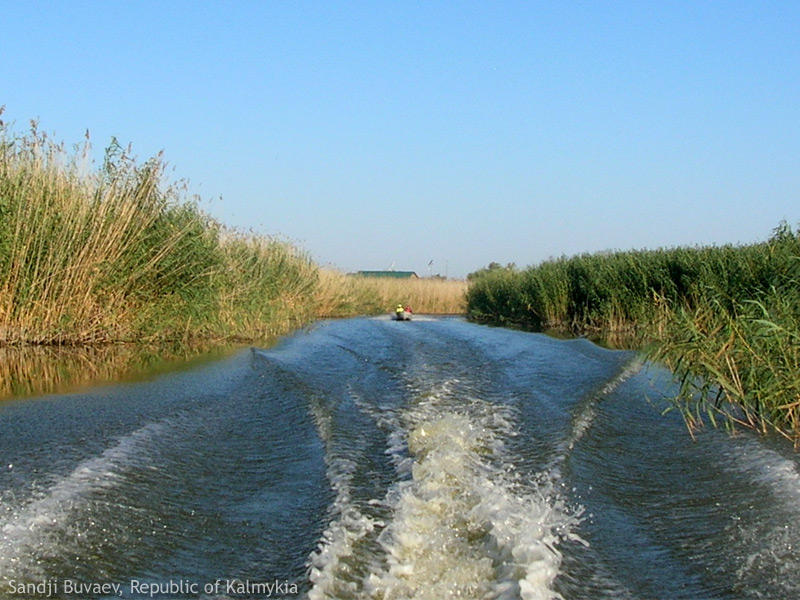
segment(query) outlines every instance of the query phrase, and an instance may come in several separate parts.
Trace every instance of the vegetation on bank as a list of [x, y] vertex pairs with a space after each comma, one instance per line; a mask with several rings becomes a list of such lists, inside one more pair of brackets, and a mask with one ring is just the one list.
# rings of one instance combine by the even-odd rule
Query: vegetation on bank
[[271, 238], [231, 231], [202, 212], [194, 199], [187, 199], [184, 186], [165, 181], [165, 165], [160, 155], [141, 163], [113, 140], [100, 167], [91, 165], [88, 142], [71, 152], [39, 130], [34, 121], [29, 132], [18, 136], [0, 121], [0, 345], [79, 345], [118, 342], [162, 342], [208, 340], [248, 341], [272, 338], [321, 316], [347, 316], [385, 312], [398, 302], [411, 303], [418, 312], [462, 312], [464, 283], [434, 281], [404, 282], [390, 289], [386, 284], [320, 270], [305, 254], [288, 244]]
[[436, 278], [400, 279], [369, 277], [350, 275], [328, 270], [321, 270], [317, 301], [318, 315], [322, 317], [340, 317], [361, 314], [378, 314], [392, 311], [397, 304], [410, 305], [415, 313], [444, 314], [464, 314], [466, 307], [465, 295], [467, 288], [467, 281]]
[[164, 183], [165, 166], [160, 156], [138, 164], [127, 151], [113, 141], [99, 169], [89, 170], [87, 145], [68, 154], [62, 145], [53, 142], [33, 124], [28, 134], [13, 136], [7, 127], [0, 127], [0, 344], [75, 344], [203, 338], [257, 338], [278, 334], [314, 316], [313, 294], [318, 278], [316, 266], [296, 248], [269, 238], [245, 235], [230, 231], [201, 212], [195, 202], [187, 199], [181, 186]]
[[763, 431], [774, 428], [800, 442], [800, 233], [781, 223], [767, 242], [736, 246], [681, 248], [586, 255], [552, 260], [524, 270], [496, 265], [473, 274], [467, 297], [468, 316], [475, 321], [537, 329], [560, 328], [579, 333], [623, 333], [647, 348], [649, 358], [663, 362], [675, 372], [682, 384], [676, 402], [690, 426], [699, 426], [705, 414], [713, 420], [722, 412], [727, 423], [739, 422]]

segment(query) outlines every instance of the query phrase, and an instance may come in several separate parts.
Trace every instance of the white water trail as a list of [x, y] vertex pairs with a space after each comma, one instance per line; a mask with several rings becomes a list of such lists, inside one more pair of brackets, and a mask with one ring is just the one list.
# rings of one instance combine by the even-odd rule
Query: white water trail
[[553, 480], [560, 480], [562, 476], [561, 466], [575, 447], [591, 427], [595, 420], [597, 403], [607, 397], [626, 381], [639, 372], [645, 364], [641, 358], [637, 356], [628, 362], [617, 375], [607, 382], [600, 391], [592, 396], [588, 401], [584, 403], [580, 410], [573, 418], [569, 436], [557, 446], [555, 457], [547, 469]]
[[331, 520], [316, 549], [309, 558], [309, 580], [313, 584], [308, 596], [309, 600], [321, 600], [327, 598], [353, 598], [358, 594], [360, 587], [358, 576], [356, 549], [361, 541], [383, 526], [383, 522], [362, 513], [352, 500], [352, 480], [357, 464], [349, 458], [335, 455], [331, 447], [332, 431], [332, 419], [323, 406], [321, 399], [312, 399], [311, 410], [320, 437], [324, 445], [328, 479], [335, 494], [335, 498], [331, 508]]
[[746, 591], [743, 596], [755, 598], [766, 598], [771, 597], [760, 590], [759, 583], [768, 582], [768, 589], [779, 590], [781, 597], [800, 597], [800, 583], [797, 578], [800, 567], [800, 473], [796, 462], [788, 459], [752, 439], [743, 439], [727, 457], [726, 470], [743, 474], [751, 481], [754, 488], [762, 490], [761, 495], [764, 504], [770, 506], [770, 511], [761, 511], [754, 505], [749, 507], [745, 513], [733, 517], [734, 522], [727, 534], [731, 536], [731, 546], [739, 546], [741, 559], [735, 573], [737, 586]]
[[[147, 425], [118, 440], [117, 444], [107, 449], [100, 455], [83, 461], [68, 475], [61, 478], [44, 492], [21, 506], [6, 506], [4, 513], [0, 518], [0, 581], [4, 577], [20, 580], [45, 577], [38, 565], [40, 555], [60, 552], [56, 545], [65, 543], [54, 540], [60, 529], [68, 522], [70, 514], [85, 505], [92, 494], [117, 485], [123, 480], [125, 468], [139, 458], [143, 448], [149, 441], [163, 432], [168, 424], [167, 420]], [[71, 543], [78, 544], [81, 540], [75, 539]]]
[[[403, 410], [388, 410], [373, 416], [387, 433], [387, 453], [393, 461], [399, 478], [383, 499], [375, 499], [358, 509], [350, 498], [355, 463], [346, 458], [327, 455], [329, 479], [336, 495], [332, 508], [332, 519], [310, 560], [311, 600], [352, 598], [376, 600], [447, 600], [452, 598], [548, 600], [561, 597], [552, 589], [562, 558], [557, 546], [562, 539], [577, 539], [569, 533], [579, 518], [555, 493], [549, 481], [526, 481], [516, 472], [503, 440], [516, 435], [511, 409], [474, 398], [459, 397], [457, 379], [440, 384]], [[324, 443], [331, 439], [331, 421], [321, 403], [314, 402], [311, 410]], [[412, 390], [419, 394], [424, 384]]]
[[522, 598], [528, 600], [559, 598], [553, 587], [562, 560], [557, 546], [577, 520], [556, 497], [549, 482], [522, 481], [505, 452], [503, 440], [515, 434], [510, 409], [473, 398], [460, 398], [452, 391], [457, 381], [447, 382], [412, 406], [401, 416], [412, 461], [410, 480], [400, 482], [393, 487], [386, 501], [394, 516], [378, 538], [386, 554], [383, 569], [371, 574], [365, 586], [369, 598], [384, 600], [406, 599], [443, 600], [451, 598], [498, 599]]

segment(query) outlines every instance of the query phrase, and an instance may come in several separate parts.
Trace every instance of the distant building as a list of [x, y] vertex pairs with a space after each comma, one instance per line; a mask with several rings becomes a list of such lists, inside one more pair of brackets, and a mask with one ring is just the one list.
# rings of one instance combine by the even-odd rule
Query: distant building
[[412, 271], [397, 271], [392, 270], [388, 271], [358, 271], [357, 275], [365, 277], [387, 278], [406, 279], [419, 279], [418, 275]]

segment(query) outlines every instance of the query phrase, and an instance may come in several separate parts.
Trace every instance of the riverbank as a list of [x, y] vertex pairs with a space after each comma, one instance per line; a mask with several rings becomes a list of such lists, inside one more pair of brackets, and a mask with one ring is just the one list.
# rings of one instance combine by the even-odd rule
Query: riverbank
[[4, 359], [0, 375], [0, 397], [53, 392], [142, 374], [218, 352], [233, 345], [252, 343], [266, 346], [279, 336], [322, 318], [387, 313], [400, 301], [423, 313], [464, 313], [466, 282], [434, 279], [379, 281], [321, 269], [302, 251], [281, 240], [231, 230], [202, 212], [196, 199], [187, 197], [184, 186], [166, 180], [166, 165], [161, 155], [142, 162], [112, 139], [100, 167], [91, 166], [89, 141], [69, 152], [32, 123], [30, 130], [20, 136], [0, 121], [0, 350]]
[[617, 336], [644, 350], [650, 359], [664, 362], [682, 382], [680, 395], [674, 400], [690, 427], [700, 426], [704, 420], [738, 423], [764, 431], [775, 429], [799, 443], [800, 432], [800, 234], [782, 223], [767, 242], [738, 246], [682, 248], [586, 255], [549, 261], [521, 271], [499, 267], [474, 273], [467, 298], [468, 317], [474, 321], [539, 330], [555, 327], [586, 335]]
[[[414, 303], [415, 309], [430, 312], [462, 312], [464, 284], [426, 280], [401, 282], [391, 289], [367, 280], [321, 271], [304, 252], [278, 239], [232, 231], [202, 212], [195, 199], [187, 197], [183, 186], [165, 180], [165, 164], [161, 155], [140, 163], [114, 140], [106, 150], [102, 166], [91, 169], [88, 142], [70, 153], [32, 123], [29, 133], [17, 135], [0, 123], [0, 346], [33, 344], [79, 346], [115, 343], [242, 342], [270, 339], [307, 324], [319, 316], [349, 316], [387, 311], [398, 302]], [[455, 300], [443, 293], [446, 287], [458, 288]]]
[[0, 344], [84, 345], [117, 342], [157, 342], [271, 337], [304, 323], [315, 316], [313, 297], [318, 278], [317, 268], [303, 252], [279, 240], [233, 232], [204, 214], [179, 185], [164, 181], [165, 166], [161, 155], [140, 163], [114, 141], [107, 150], [101, 168], [88, 171], [88, 145], [68, 153], [33, 124], [27, 135], [13, 135], [4, 125], [0, 133]]

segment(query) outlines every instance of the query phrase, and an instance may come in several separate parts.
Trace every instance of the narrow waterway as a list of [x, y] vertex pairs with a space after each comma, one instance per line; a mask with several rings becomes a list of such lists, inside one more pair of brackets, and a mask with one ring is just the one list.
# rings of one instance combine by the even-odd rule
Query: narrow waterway
[[666, 371], [642, 363], [635, 353], [603, 349], [585, 340], [558, 340], [542, 335], [479, 326], [450, 318], [398, 322], [377, 318], [321, 322], [267, 350], [251, 349], [227, 359], [146, 382], [113, 385], [80, 393], [13, 400], [0, 404], [0, 598], [124, 598], [495, 599], [693, 599], [800, 598], [800, 474], [797, 454], [782, 440], [707, 430], [692, 441], [677, 413], [662, 414], [674, 385]]

